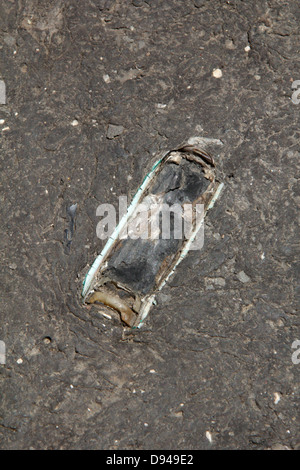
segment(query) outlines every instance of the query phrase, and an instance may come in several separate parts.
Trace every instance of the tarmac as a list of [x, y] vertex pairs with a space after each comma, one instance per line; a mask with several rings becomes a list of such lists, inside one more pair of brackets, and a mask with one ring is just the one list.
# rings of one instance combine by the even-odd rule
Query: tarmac
[[[299, 298], [299, 166], [300, 110], [299, 31], [300, 13], [298, 1], [186, 0], [84, 0], [6, 0], [0, 7], [0, 87], [1, 196], [0, 341], [0, 449], [194, 450], [199, 449], [299, 449], [299, 383], [300, 359]], [[206, 142], [215, 160], [218, 177], [225, 185], [221, 196], [206, 218], [204, 248], [189, 253], [160, 294], [142, 329], [130, 331], [109, 308], [83, 305], [80, 294], [85, 273], [105, 244], [96, 234], [98, 204], [108, 203], [118, 206], [118, 196], [127, 195], [130, 202], [155, 156], [193, 138]], [[77, 204], [73, 221], [67, 209]]]

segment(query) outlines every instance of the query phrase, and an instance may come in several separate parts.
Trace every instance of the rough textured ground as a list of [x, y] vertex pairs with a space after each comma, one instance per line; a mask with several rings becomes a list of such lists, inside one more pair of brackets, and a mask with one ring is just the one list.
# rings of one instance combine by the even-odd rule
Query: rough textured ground
[[[299, 169], [300, 105], [292, 103], [292, 82], [299, 79], [299, 30], [300, 12], [297, 0], [229, 0], [132, 0], [9, 0], [0, 3], [0, 77], [7, 85], [7, 104], [0, 107], [1, 169], [1, 311], [0, 337], [7, 345], [7, 364], [0, 366], [0, 447], [4, 449], [236, 449], [299, 448], [299, 365], [292, 362], [292, 342], [300, 338], [298, 310], [299, 300], [299, 223]], [[156, 152], [183, 143], [191, 135], [219, 139], [224, 143], [214, 149], [220, 176], [227, 188], [206, 221], [204, 249], [190, 253], [164, 291], [142, 330], [133, 334], [124, 331], [117, 318], [109, 320], [95, 307], [88, 309], [80, 304], [80, 289], [86, 269], [104, 245], [96, 236], [96, 207], [103, 202], [116, 204], [118, 195], [133, 196]], [[76, 226], [70, 249], [66, 248], [65, 232], [69, 223], [66, 207], [77, 202]], [[212, 73], [215, 68], [222, 69], [222, 78], [215, 78]]]

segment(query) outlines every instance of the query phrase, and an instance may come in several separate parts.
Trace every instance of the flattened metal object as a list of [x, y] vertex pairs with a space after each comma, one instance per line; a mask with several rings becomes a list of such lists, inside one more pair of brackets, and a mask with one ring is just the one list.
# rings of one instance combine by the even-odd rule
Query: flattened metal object
[[[166, 153], [155, 163], [138, 190], [130, 205], [100, 254], [96, 259], [87, 274], [83, 284], [82, 296], [85, 303], [99, 302], [119, 312], [122, 321], [131, 327], [141, 327], [155, 301], [155, 297], [175, 270], [177, 266], [186, 255], [194, 242], [203, 224], [204, 214], [211, 208], [221, 192], [223, 184], [216, 180], [214, 159], [207, 152], [192, 145], [184, 145]], [[198, 204], [203, 206], [202, 218], [191, 217], [188, 238], [176, 235], [176, 221], [170, 217], [169, 237], [162, 236], [163, 227], [160, 215], [161, 207], [185, 207], [188, 203], [194, 212]], [[148, 215], [144, 231], [140, 229], [139, 236], [124, 237], [124, 228], [140, 226], [140, 207], [142, 206]], [[145, 236], [145, 232], [151, 232], [151, 237]]]

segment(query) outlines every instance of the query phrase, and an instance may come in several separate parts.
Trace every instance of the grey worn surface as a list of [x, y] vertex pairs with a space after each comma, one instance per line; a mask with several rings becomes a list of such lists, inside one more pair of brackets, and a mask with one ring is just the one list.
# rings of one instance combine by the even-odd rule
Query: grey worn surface
[[[0, 77], [7, 86], [7, 105], [0, 105], [1, 133], [1, 314], [0, 337], [6, 344], [6, 366], [0, 365], [0, 448], [7, 449], [232, 449], [299, 448], [299, 366], [291, 362], [293, 340], [300, 339], [298, 310], [299, 302], [299, 224], [299, 106], [291, 102], [293, 80], [299, 79], [299, 6], [297, 0], [223, 1], [62, 0], [9, 0], [0, 3]], [[155, 151], [167, 150], [196, 135], [222, 140], [223, 145], [215, 148], [221, 174], [227, 189], [206, 222], [204, 250], [190, 254], [164, 289], [143, 330], [125, 336], [116, 317], [104, 318], [96, 307], [82, 308], [79, 294], [84, 273], [103, 245], [96, 237], [96, 205], [105, 202], [116, 204], [118, 195], [134, 194]], [[77, 202], [76, 221], [69, 253], [64, 248], [64, 234], [69, 225], [66, 209]], [[223, 71], [219, 80], [211, 74], [216, 67]]]

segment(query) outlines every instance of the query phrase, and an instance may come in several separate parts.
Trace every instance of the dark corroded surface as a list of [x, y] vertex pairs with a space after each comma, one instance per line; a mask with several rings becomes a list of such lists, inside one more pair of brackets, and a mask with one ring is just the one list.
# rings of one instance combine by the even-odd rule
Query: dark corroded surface
[[[126, 239], [119, 241], [107, 260], [107, 266], [102, 274], [115, 281], [120, 282], [135, 293], [142, 295], [153, 294], [154, 290], [159, 286], [169, 273], [173, 264], [187, 239], [188, 231], [183, 222], [183, 204], [200, 203], [200, 198], [208, 187], [210, 182], [205, 176], [201, 165], [194, 162], [188, 162], [183, 157], [179, 164], [164, 162], [161, 169], [145, 193], [145, 197], [141, 199], [140, 213], [128, 224], [127, 230], [128, 234]], [[152, 209], [145, 211], [148, 206], [145, 202], [148, 198], [152, 198], [153, 204]], [[142, 224], [146, 217], [146, 224]], [[142, 235], [137, 238], [138, 233]]]
[[[0, 340], [6, 343], [6, 365], [0, 365], [0, 447], [6, 449], [234, 449], [299, 448], [299, 364], [292, 362], [292, 343], [299, 338], [299, 162], [300, 104], [292, 100], [293, 82], [300, 79], [299, 56], [299, 2], [295, 0], [228, 1], [130, 0], [8, 0], [0, 3], [0, 79], [5, 81], [7, 92], [6, 105], [0, 105], [1, 178], [1, 274]], [[227, 188], [206, 222], [204, 249], [189, 254], [164, 290], [143, 329], [133, 334], [124, 334], [118, 318], [105, 318], [97, 307], [84, 307], [79, 299], [83, 275], [104, 244], [96, 237], [96, 207], [103, 202], [117, 205], [119, 195], [133, 196], [155, 152], [174, 148], [194, 136], [216, 139], [212, 149]], [[71, 225], [65, 209], [77, 203], [75, 228], [69, 250], [65, 250], [65, 232]]]

